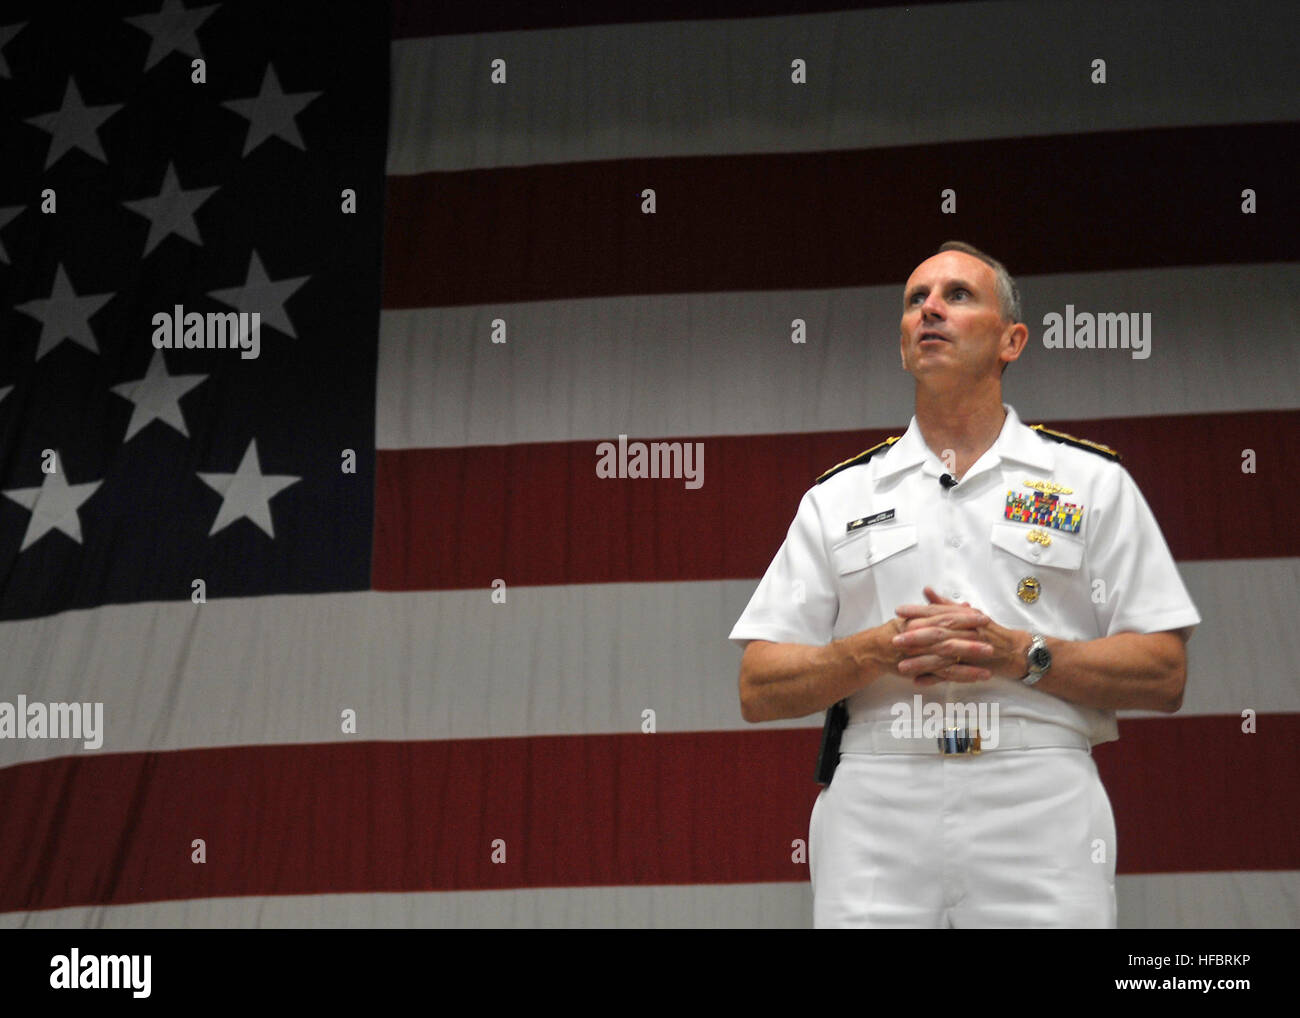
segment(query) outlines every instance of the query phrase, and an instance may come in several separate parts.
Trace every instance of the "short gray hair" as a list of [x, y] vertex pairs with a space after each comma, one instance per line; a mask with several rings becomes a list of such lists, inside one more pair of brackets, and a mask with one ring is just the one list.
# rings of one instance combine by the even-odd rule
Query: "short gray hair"
[[1005, 320], [1012, 324], [1019, 324], [1022, 320], [1022, 309], [1019, 291], [1015, 282], [1003, 264], [984, 252], [965, 242], [957, 240], [948, 240], [941, 245], [936, 254], [951, 251], [956, 251], [970, 255], [990, 266], [994, 271], [1000, 313]]

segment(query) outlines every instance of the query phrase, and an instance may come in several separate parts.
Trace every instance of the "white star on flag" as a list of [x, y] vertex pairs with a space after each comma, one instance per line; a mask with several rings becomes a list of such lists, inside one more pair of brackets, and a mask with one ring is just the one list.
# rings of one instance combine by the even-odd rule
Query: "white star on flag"
[[6, 26], [0, 26], [0, 77], [7, 78], [12, 77], [7, 61], [4, 56], [3, 50], [13, 38], [23, 30], [27, 23], [23, 22]]
[[125, 104], [111, 104], [89, 107], [85, 105], [73, 79], [69, 79], [60, 110], [28, 118], [27, 122], [52, 135], [45, 165], [46, 170], [72, 148], [78, 148], [102, 162], [107, 162], [98, 134], [99, 126]]
[[285, 303], [310, 277], [295, 277], [272, 281], [267, 275], [255, 250], [251, 254], [245, 285], [208, 291], [208, 296], [223, 304], [237, 308], [241, 312], [260, 312], [262, 325], [276, 329], [291, 338], [298, 338], [284, 307]]
[[250, 121], [250, 128], [242, 155], [245, 156], [265, 140], [272, 137], [278, 137], [305, 151], [305, 146], [295, 121], [296, 115], [322, 93], [318, 91], [287, 94], [282, 91], [272, 66], [268, 64], [260, 94], [254, 98], [224, 101], [222, 104]]
[[198, 473], [199, 478], [224, 497], [222, 505], [209, 532], [210, 536], [237, 520], [246, 517], [258, 526], [270, 537], [274, 538], [269, 500], [281, 491], [299, 481], [301, 477], [285, 475], [262, 475], [255, 438], [249, 444], [235, 473]]
[[195, 57], [203, 56], [197, 37], [197, 30], [217, 10], [217, 5], [186, 9], [179, 0], [165, 0], [158, 13], [125, 16], [124, 20], [152, 36], [145, 67], [146, 72], [172, 52], [178, 52]]
[[[8, 207], [0, 208], [0, 229], [2, 229], [22, 212], [25, 206], [12, 206]], [[9, 263], [9, 259], [2, 240], [0, 240], [0, 262]]]
[[2, 492], [6, 497], [31, 511], [31, 517], [20, 550], [24, 550], [49, 531], [58, 529], [78, 543], [83, 543], [78, 509], [103, 482], [99, 481], [70, 485], [59, 468], [62, 459], [55, 453], [56, 472], [46, 474], [41, 487], [14, 489]]
[[128, 441], [153, 420], [159, 420], [177, 430], [182, 436], [189, 437], [179, 403], [179, 399], [206, 379], [208, 375], [168, 375], [162, 351], [158, 349], [154, 355], [144, 378], [112, 386], [111, 391], [133, 402], [134, 407], [123, 442]]
[[146, 255], [172, 232], [197, 245], [203, 244], [193, 213], [217, 191], [217, 187], [196, 188], [187, 190], [181, 188], [173, 164], [169, 163], [158, 195], [151, 198], [138, 199], [122, 202], [126, 207], [151, 221], [144, 254]]
[[100, 353], [88, 320], [113, 297], [113, 293], [80, 296], [74, 290], [63, 268], [59, 264], [50, 296], [43, 299], [37, 299], [14, 305], [14, 309], [41, 321], [42, 329], [35, 359], [39, 360], [66, 339], [70, 339], [94, 353]]

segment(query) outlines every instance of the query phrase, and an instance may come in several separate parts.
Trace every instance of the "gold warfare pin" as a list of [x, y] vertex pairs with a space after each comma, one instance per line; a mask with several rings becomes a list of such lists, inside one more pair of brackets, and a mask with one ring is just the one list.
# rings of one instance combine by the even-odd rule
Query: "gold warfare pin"
[[1017, 594], [1020, 599], [1027, 603], [1033, 603], [1037, 601], [1041, 592], [1041, 585], [1038, 579], [1032, 576], [1028, 576], [1020, 579], [1017, 589]]
[[1045, 530], [1035, 529], [1028, 532], [1026, 536], [1027, 540], [1031, 543], [1035, 543], [1045, 547], [1052, 543], [1052, 538]]
[[1060, 494], [1073, 494], [1073, 489], [1045, 480], [1026, 480], [1022, 483], [1030, 489], [1035, 490], [1047, 495]]

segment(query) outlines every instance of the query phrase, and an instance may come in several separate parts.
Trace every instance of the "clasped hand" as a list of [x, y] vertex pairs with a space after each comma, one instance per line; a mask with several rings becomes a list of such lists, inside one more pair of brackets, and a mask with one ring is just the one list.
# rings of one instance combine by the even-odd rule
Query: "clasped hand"
[[899, 605], [892, 623], [895, 634], [891, 640], [892, 649], [898, 657], [896, 669], [900, 676], [913, 678], [918, 685], [930, 685], [945, 681], [968, 682], [986, 681], [995, 675], [1018, 678], [1025, 672], [1024, 652], [1020, 650], [1021, 638], [1028, 635], [999, 625], [969, 604], [942, 597], [932, 587], [925, 587], [926, 605]]

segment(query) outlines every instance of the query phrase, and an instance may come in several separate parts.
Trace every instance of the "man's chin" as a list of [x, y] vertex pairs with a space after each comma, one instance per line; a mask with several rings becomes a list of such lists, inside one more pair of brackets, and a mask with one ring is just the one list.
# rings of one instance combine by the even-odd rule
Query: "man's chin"
[[[940, 390], [964, 388], [968, 389], [987, 380], [985, 376], [973, 375], [968, 368], [952, 362], [943, 362], [933, 361], [929, 363], [913, 363], [907, 370], [919, 386], [931, 389]], [[995, 382], [998, 378], [996, 373], [992, 377]]]

